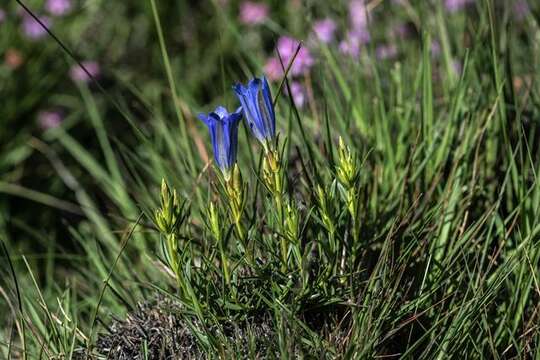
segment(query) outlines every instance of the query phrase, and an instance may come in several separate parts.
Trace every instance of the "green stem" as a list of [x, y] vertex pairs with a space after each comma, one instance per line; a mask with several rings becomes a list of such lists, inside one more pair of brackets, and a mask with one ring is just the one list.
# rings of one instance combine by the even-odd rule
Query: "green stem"
[[246, 238], [246, 232], [242, 223], [240, 217], [239, 217], [235, 219], [234, 218], [235, 228], [237, 235], [245, 249], [247, 259], [250, 264], [254, 264], [254, 255], [251, 249], [250, 248]]
[[230, 277], [228, 267], [228, 263], [227, 258], [224, 251], [221, 236], [218, 240], [219, 249], [220, 251], [221, 259], [226, 285], [229, 286], [230, 284]]
[[236, 220], [235, 221], [235, 228], [238, 236], [242, 243], [243, 245], [247, 247], [247, 244], [245, 244], [245, 230], [239, 218]]
[[353, 246], [351, 246], [352, 254], [352, 260], [354, 264], [356, 261], [356, 251], [353, 249], [358, 245], [359, 241], [360, 233], [359, 235], [360, 229], [360, 223], [359, 219], [357, 203], [356, 198], [357, 194], [353, 187], [349, 190], [352, 194], [351, 198], [353, 202], [352, 207], [353, 210], [351, 215], [352, 217], [352, 223], [353, 227], [352, 232], [353, 243], [352, 241]]
[[280, 237], [280, 245], [282, 260], [283, 261], [282, 270], [286, 272], [287, 266], [287, 240], [284, 235], [285, 233], [285, 227], [284, 222], [285, 224], [284, 214], [282, 194], [277, 192], [274, 197], [277, 209], [279, 227], [283, 236]]
[[167, 250], [169, 254], [172, 269], [176, 277], [177, 283], [179, 290], [182, 295], [184, 294], [184, 285], [182, 282], [181, 269], [179, 269], [179, 265], [177, 253], [175, 245], [176, 239], [176, 234], [168, 234], [166, 240]]

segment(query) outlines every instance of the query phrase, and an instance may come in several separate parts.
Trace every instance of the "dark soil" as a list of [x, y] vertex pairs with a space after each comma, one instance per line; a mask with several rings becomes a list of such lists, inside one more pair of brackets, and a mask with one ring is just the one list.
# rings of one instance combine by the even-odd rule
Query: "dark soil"
[[[125, 320], [114, 320], [107, 332], [100, 334], [92, 355], [87, 357], [79, 352], [79, 359], [95, 359], [96, 357], [113, 360], [162, 359], [208, 359], [208, 352], [201, 349], [198, 341], [190, 328], [181, 316], [181, 305], [168, 298], [160, 297], [153, 300], [139, 304], [136, 309], [128, 314]], [[237, 344], [234, 349], [224, 349], [224, 354], [232, 355], [236, 358], [260, 358], [276, 352], [272, 347], [275, 341], [275, 336], [272, 323], [267, 319], [252, 319], [247, 323], [240, 325], [228, 322], [221, 325], [222, 331], [232, 344]], [[200, 328], [200, 324], [195, 321], [193, 325]]]
[[164, 298], [159, 298], [149, 302], [139, 304], [136, 310], [128, 314], [126, 319], [122, 321], [115, 321], [110, 327], [108, 333], [100, 334], [96, 346], [98, 353], [110, 359], [126, 360], [131, 359], [200, 359], [204, 358], [196, 345], [196, 341], [188, 328], [178, 316], [179, 306]]

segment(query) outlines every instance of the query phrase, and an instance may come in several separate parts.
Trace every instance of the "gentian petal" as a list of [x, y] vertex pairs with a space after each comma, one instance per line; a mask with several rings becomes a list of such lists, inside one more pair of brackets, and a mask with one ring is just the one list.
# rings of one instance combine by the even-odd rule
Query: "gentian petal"
[[200, 120], [206, 124], [208, 127], [208, 115], [204, 113], [199, 113], [197, 116], [199, 120]]
[[227, 110], [224, 107], [218, 106], [215, 111], [208, 114], [209, 115], [201, 114], [197, 115], [208, 127], [215, 160], [219, 168], [225, 173], [231, 168], [233, 167], [236, 161], [237, 149], [237, 134], [239, 121], [241, 120], [242, 115], [241, 108], [237, 109], [235, 113], [229, 114]]
[[228, 112], [225, 107], [221, 106], [219, 106], [215, 109], [214, 113], [218, 115], [221, 120], [229, 115]]
[[273, 104], [273, 100], [271, 94], [269, 85], [265, 76], [263, 79], [262, 92], [265, 105], [265, 116], [268, 116], [267, 120], [269, 133], [272, 139], [275, 135], [275, 116]]
[[237, 83], [233, 88], [235, 92], [238, 96], [244, 96], [244, 93], [245, 95], [247, 89], [245, 88], [243, 84]]
[[272, 100], [268, 83], [265, 77], [261, 78], [255, 78], [249, 81], [247, 85], [237, 84], [234, 88], [236, 94], [242, 106], [246, 121], [248, 125], [251, 129], [253, 134], [260, 142], [265, 143], [275, 137], [275, 115]]

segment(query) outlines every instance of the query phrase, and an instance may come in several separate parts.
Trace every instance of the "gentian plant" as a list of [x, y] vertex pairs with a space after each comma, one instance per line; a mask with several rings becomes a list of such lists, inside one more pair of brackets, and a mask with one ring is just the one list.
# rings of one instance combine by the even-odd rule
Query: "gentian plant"
[[254, 78], [245, 86], [241, 84], [234, 85], [234, 90], [242, 106], [245, 116], [246, 122], [253, 134], [261, 143], [266, 153], [272, 149], [274, 140], [276, 136], [275, 121], [275, 113], [269, 86], [267, 80], [264, 76], [263, 78]]
[[234, 85], [234, 90], [242, 106], [246, 123], [254, 136], [262, 145], [264, 150], [262, 181], [274, 199], [276, 211], [276, 220], [278, 227], [281, 231], [281, 251], [283, 266], [287, 267], [289, 248], [289, 243], [295, 241], [291, 235], [297, 233], [290, 230], [297, 227], [298, 221], [297, 216], [287, 217], [287, 210], [295, 206], [285, 194], [285, 178], [278, 143], [278, 138], [276, 134], [276, 123], [274, 106], [267, 78], [253, 78], [246, 86], [240, 84]]
[[170, 188], [163, 178], [161, 188], [161, 204], [159, 208], [155, 210], [153, 220], [155, 225], [158, 229], [163, 237], [165, 246], [164, 251], [167, 263], [169, 267], [175, 275], [177, 283], [181, 292], [185, 290], [182, 272], [183, 263], [182, 258], [183, 253], [181, 239], [184, 226], [189, 215], [189, 210], [185, 202], [181, 201], [180, 197], [175, 190]]
[[[238, 126], [242, 116], [242, 107], [238, 108], [235, 112], [229, 113], [223, 106], [218, 106], [215, 111], [208, 114], [202, 113], [197, 117], [207, 125], [209, 132], [215, 160], [223, 176], [222, 188], [228, 199], [228, 203], [232, 220], [235, 225], [236, 231], [240, 239], [245, 239], [245, 232], [242, 222], [242, 216], [245, 205], [245, 185], [242, 179], [240, 170], [236, 164], [238, 141]], [[243, 246], [246, 251], [247, 246], [244, 242]], [[210, 213], [215, 215], [215, 211]]]
[[197, 117], [207, 125], [210, 134], [215, 160], [223, 175], [226, 181], [229, 181], [231, 177], [231, 172], [236, 162], [238, 139], [238, 125], [242, 117], [242, 108], [238, 108], [235, 112], [229, 114], [223, 106], [218, 106], [215, 111], [208, 114], [202, 113]]

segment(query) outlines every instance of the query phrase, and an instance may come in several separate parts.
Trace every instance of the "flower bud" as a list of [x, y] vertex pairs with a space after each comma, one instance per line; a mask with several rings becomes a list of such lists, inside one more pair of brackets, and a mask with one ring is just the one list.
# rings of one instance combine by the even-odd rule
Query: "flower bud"
[[357, 160], [356, 156], [353, 153], [348, 146], [346, 146], [342, 138], [340, 136], [339, 140], [338, 157], [338, 163], [336, 167], [336, 175], [337, 179], [344, 187], [349, 188], [353, 187], [357, 179], [359, 174]]
[[171, 191], [163, 178], [161, 186], [161, 207], [154, 212], [154, 221], [159, 230], [163, 233], [168, 234], [174, 233], [177, 229], [175, 227], [180, 226], [177, 224], [179, 217], [180, 219], [183, 207], [179, 200], [176, 190]]

